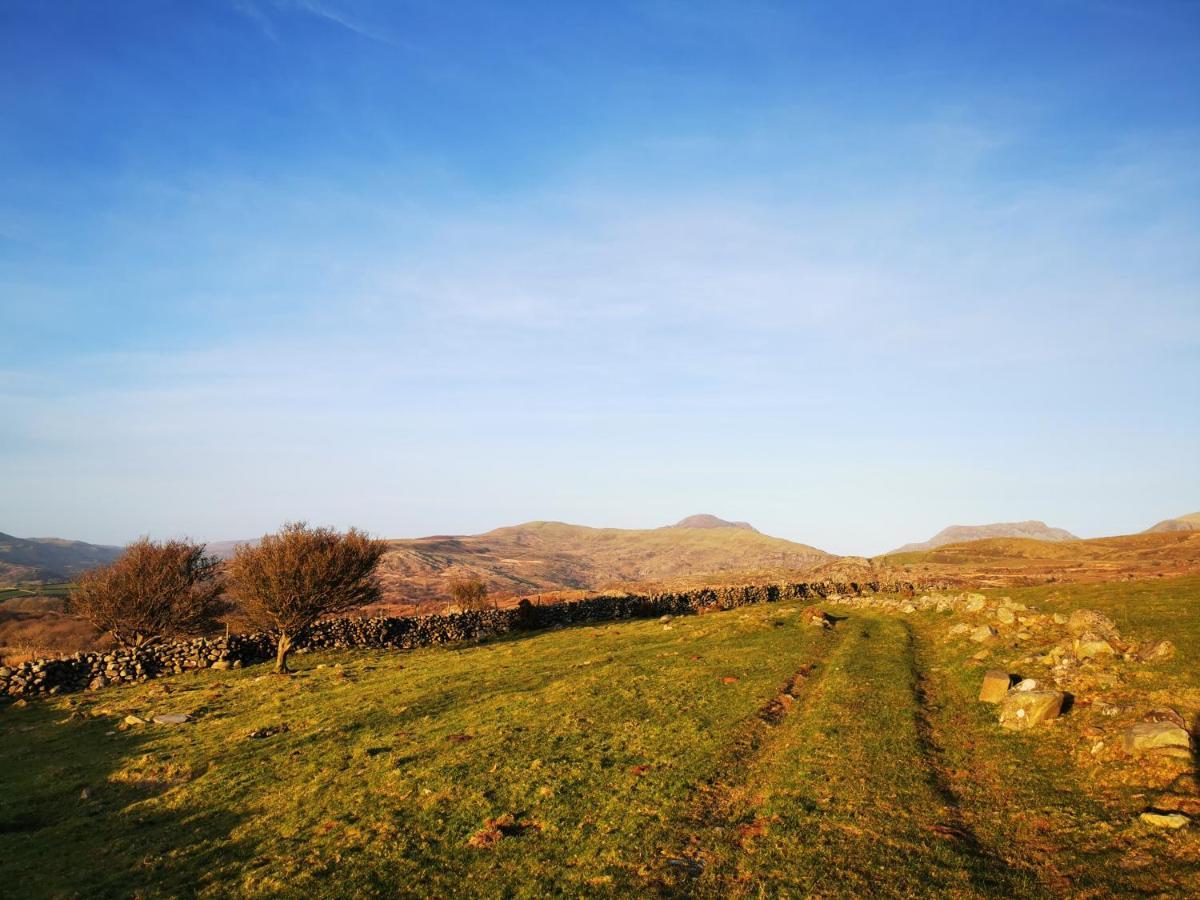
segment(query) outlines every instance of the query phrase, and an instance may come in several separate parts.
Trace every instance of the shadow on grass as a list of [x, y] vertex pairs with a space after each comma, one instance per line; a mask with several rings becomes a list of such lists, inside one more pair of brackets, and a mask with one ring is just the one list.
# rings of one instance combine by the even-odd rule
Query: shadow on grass
[[84, 718], [42, 701], [25, 708], [0, 708], [0, 894], [30, 898], [56, 896], [114, 897], [191, 895], [239, 869], [252, 858], [254, 848], [229, 837], [242, 818], [231, 810], [173, 803], [167, 795], [181, 780], [122, 775], [130, 761], [148, 759], [168, 767], [170, 760], [165, 751], [154, 746], [155, 726], [119, 732], [114, 716]]

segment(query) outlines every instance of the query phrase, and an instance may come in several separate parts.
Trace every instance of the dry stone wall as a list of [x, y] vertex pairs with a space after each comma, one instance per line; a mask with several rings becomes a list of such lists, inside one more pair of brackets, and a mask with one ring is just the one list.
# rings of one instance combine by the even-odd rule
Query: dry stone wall
[[[591, 622], [690, 614], [793, 599], [820, 599], [888, 592], [901, 597], [913, 595], [913, 585], [904, 582], [867, 584], [822, 582], [724, 587], [646, 595], [603, 595], [582, 600], [538, 606], [523, 600], [517, 608], [410, 617], [367, 617], [331, 619], [318, 623], [298, 643], [297, 652], [340, 649], [409, 649], [490, 638], [515, 631], [544, 629]], [[235, 634], [224, 637], [165, 642], [137, 650], [77, 653], [66, 657], [30, 661], [14, 666], [0, 667], [0, 697], [57, 694], [138, 682], [195, 669], [234, 669], [274, 658], [275, 638], [269, 634]]]

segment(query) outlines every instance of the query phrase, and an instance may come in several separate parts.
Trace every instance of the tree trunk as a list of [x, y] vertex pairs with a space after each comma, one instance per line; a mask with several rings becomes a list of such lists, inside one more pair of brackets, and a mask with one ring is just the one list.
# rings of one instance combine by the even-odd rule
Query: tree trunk
[[292, 637], [282, 632], [279, 636], [277, 644], [277, 656], [275, 672], [281, 674], [287, 674], [291, 671], [287, 665], [287, 658], [292, 648]]

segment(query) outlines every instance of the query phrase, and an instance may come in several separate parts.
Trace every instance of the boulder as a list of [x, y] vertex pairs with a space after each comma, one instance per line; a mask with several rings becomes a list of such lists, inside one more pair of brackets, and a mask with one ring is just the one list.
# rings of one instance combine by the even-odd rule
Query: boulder
[[1116, 651], [1104, 637], [1092, 632], [1087, 632], [1076, 638], [1074, 642], [1074, 653], [1080, 659], [1095, 659], [1103, 657], [1111, 657], [1116, 655]]
[[1173, 829], [1177, 829], [1187, 826], [1190, 821], [1189, 817], [1180, 813], [1165, 813], [1153, 811], [1142, 812], [1139, 818], [1144, 823], [1155, 827]]
[[1188, 731], [1173, 722], [1145, 722], [1134, 725], [1125, 732], [1123, 745], [1126, 752], [1134, 754], [1148, 754], [1186, 758], [1191, 757], [1191, 738]]
[[1113, 640], [1119, 637], [1119, 633], [1114, 622], [1106, 616], [1093, 610], [1083, 609], [1077, 609], [1072, 612], [1066, 623], [1067, 629], [1072, 635], [1080, 636], [1090, 632], [1108, 640]]
[[1011, 683], [1011, 679], [1008, 673], [1000, 670], [988, 670], [984, 675], [979, 695], [979, 701], [987, 703], [1000, 703], [1008, 692]]
[[1011, 730], [1024, 730], [1032, 728], [1042, 722], [1059, 717], [1065, 698], [1064, 693], [1057, 691], [1035, 691], [1010, 691], [1000, 703], [999, 722], [1002, 727]]
[[970, 635], [970, 639], [978, 643], [982, 643], [999, 637], [996, 629], [989, 625], [981, 625], [972, 631]]

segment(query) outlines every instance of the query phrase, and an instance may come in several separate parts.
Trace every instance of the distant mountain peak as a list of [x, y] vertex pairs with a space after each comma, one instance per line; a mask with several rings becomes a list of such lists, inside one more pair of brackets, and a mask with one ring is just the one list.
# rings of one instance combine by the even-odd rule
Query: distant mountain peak
[[1200, 512], [1197, 512], [1164, 520], [1149, 528], [1143, 533], [1152, 533], [1182, 531], [1200, 531]]
[[1079, 540], [1077, 536], [1063, 529], [1052, 527], [1039, 520], [1029, 520], [1021, 522], [997, 523], [982, 525], [952, 525], [939, 532], [927, 541], [905, 545], [890, 552], [895, 553], [930, 550], [947, 544], [960, 543], [991, 538], [1026, 538], [1055, 542]]
[[757, 533], [756, 529], [747, 522], [741, 521], [729, 521], [710, 514], [694, 514], [686, 517], [673, 525], [668, 527], [675, 528], [696, 529], [733, 528], [751, 531]]

